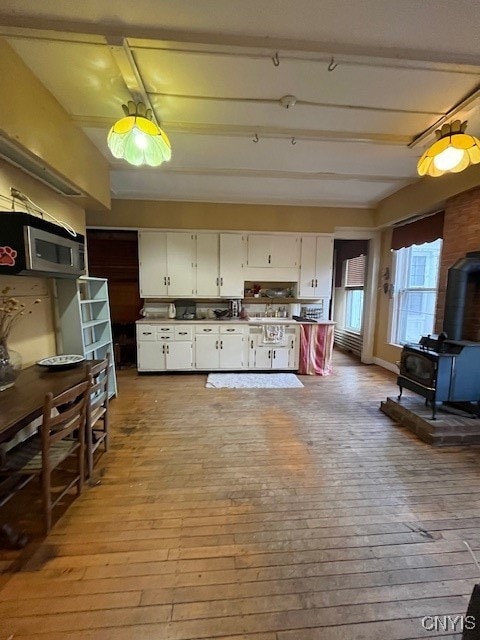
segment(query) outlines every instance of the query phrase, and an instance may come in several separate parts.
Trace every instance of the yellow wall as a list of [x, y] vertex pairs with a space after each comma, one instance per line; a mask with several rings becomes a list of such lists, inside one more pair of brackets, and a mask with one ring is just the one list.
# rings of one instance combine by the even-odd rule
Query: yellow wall
[[[6, 287], [10, 288], [7, 296], [17, 297], [28, 306], [38, 297], [42, 303], [29, 307], [32, 312], [21, 317], [12, 330], [8, 343], [10, 347], [19, 352], [23, 360], [23, 366], [28, 366], [40, 359], [56, 353], [52, 290], [50, 280], [43, 278], [33, 278], [21, 276], [2, 276], [0, 280], [0, 292]], [[74, 202], [61, 196], [9, 164], [0, 161], [0, 200], [1, 210], [10, 210], [9, 200], [10, 186], [15, 186], [45, 210], [51, 212], [59, 219], [69, 223], [77, 232], [85, 233], [85, 211]]]
[[[380, 266], [376, 284], [378, 288], [377, 309], [375, 327], [374, 350], [374, 357], [392, 363], [400, 359], [401, 347], [396, 346], [389, 343], [389, 332], [388, 328], [390, 308], [391, 301], [389, 293], [385, 293], [383, 289], [384, 285], [391, 285], [392, 267], [392, 254], [390, 249], [391, 241], [391, 227], [382, 232], [381, 237]], [[388, 268], [390, 279], [387, 280], [384, 276]]]
[[1, 87], [0, 114], [0, 131], [8, 140], [13, 141], [39, 158], [48, 166], [77, 186], [89, 197], [89, 204], [103, 208], [110, 206], [110, 187], [108, 162], [88, 138], [71, 120], [67, 113], [52, 95], [40, 82], [5, 41], [0, 38], [0, 69]]
[[377, 205], [374, 217], [375, 226], [383, 227], [407, 218], [417, 215], [431, 212], [442, 207], [446, 199], [480, 185], [480, 165], [474, 165], [459, 174], [447, 174], [439, 178], [426, 177], [401, 189], [383, 200]]
[[333, 232], [336, 227], [371, 227], [373, 223], [373, 211], [368, 209], [357, 209], [264, 205], [180, 202], [137, 200], [112, 200], [112, 210], [107, 213], [87, 212], [87, 226], [98, 227], [129, 228], [213, 229], [230, 230], [313, 232]]

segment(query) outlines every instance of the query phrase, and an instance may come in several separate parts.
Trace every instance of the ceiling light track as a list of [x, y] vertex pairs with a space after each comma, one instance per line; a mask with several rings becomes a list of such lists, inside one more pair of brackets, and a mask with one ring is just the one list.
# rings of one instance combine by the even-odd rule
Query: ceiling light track
[[[434, 116], [443, 116], [443, 113], [428, 111], [423, 111], [382, 107], [378, 107], [365, 105], [351, 105], [332, 103], [325, 103], [298, 99], [293, 96], [284, 96], [284, 98], [295, 98], [296, 104], [306, 106], [335, 109], [353, 110], [383, 113]], [[250, 98], [219, 96], [207, 96], [187, 94], [178, 94], [149, 91], [149, 95], [164, 98], [218, 102], [246, 103], [261, 104], [278, 104], [283, 98], [278, 99], [272, 98]]]
[[469, 94], [462, 100], [455, 105], [432, 125], [416, 136], [408, 145], [409, 148], [413, 148], [430, 136], [440, 127], [476, 101], [480, 99], [480, 85], [474, 91]]

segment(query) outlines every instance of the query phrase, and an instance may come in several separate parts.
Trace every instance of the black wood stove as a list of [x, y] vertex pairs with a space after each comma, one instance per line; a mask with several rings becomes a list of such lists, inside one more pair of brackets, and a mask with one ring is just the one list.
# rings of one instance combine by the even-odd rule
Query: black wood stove
[[480, 402], [480, 343], [467, 341], [457, 341], [445, 339], [442, 335], [438, 337], [427, 336], [421, 339], [419, 344], [408, 344], [404, 346], [401, 357], [400, 366], [400, 374], [397, 379], [400, 390], [399, 400], [404, 388], [414, 391], [425, 398], [432, 408], [432, 420], [436, 419], [437, 404], [443, 402]]
[[436, 419], [437, 405], [442, 402], [455, 403], [480, 403], [480, 342], [461, 340], [467, 292], [468, 280], [472, 274], [476, 277], [480, 272], [480, 251], [468, 254], [449, 269], [447, 285], [444, 327], [444, 332], [438, 336], [430, 336], [422, 337], [418, 344], [405, 344], [401, 355], [400, 372], [397, 381], [400, 391], [398, 397], [400, 401], [404, 387], [426, 398], [426, 404], [430, 403], [432, 408], [432, 420]]

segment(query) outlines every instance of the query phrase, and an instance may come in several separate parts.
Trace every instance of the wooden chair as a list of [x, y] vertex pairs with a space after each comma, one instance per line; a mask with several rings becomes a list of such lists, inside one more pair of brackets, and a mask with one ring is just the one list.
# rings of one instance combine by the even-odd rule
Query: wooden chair
[[[38, 433], [12, 448], [4, 454], [0, 473], [0, 477], [18, 480], [9, 496], [10, 497], [30, 480], [35, 477], [40, 477], [41, 483], [45, 530], [47, 534], [51, 530], [53, 509], [71, 488], [76, 485], [78, 494], [82, 493], [84, 476], [85, 438], [85, 423], [89, 392], [92, 383], [90, 375], [87, 379], [55, 397], [50, 392], [45, 399], [42, 421]], [[52, 472], [56, 469], [70, 456], [76, 456], [76, 468], [73, 473], [73, 478], [69, 476], [68, 483], [56, 497], [52, 500]]]
[[86, 443], [87, 471], [90, 481], [92, 478], [94, 463], [94, 453], [103, 442], [105, 451], [108, 451], [109, 441], [109, 382], [110, 354], [107, 354], [106, 358], [102, 361], [94, 365], [87, 364], [87, 371], [90, 375], [92, 379], [92, 385], [90, 391], [90, 400], [87, 405], [86, 424]]

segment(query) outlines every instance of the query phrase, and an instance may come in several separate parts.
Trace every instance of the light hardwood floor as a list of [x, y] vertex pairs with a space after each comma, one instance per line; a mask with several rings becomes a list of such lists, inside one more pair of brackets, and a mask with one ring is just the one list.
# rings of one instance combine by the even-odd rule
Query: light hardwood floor
[[378, 410], [381, 399], [396, 392], [394, 375], [373, 366], [361, 366], [348, 356], [336, 353], [334, 376], [301, 378], [304, 389], [268, 390], [205, 390], [205, 375], [138, 376], [134, 370], [119, 372], [119, 398], [112, 403], [112, 448], [95, 469], [103, 481], [85, 492], [56, 523], [48, 538], [20, 554], [0, 553], [5, 570], [14, 559], [18, 571], [4, 574], [0, 597], [0, 640], [188, 640], [208, 638], [227, 640], [387, 640], [460, 636], [424, 630], [422, 617], [465, 613], [473, 583], [480, 578], [461, 540], [470, 540], [473, 548], [480, 548], [480, 456], [477, 448], [433, 449], [396, 425]]

